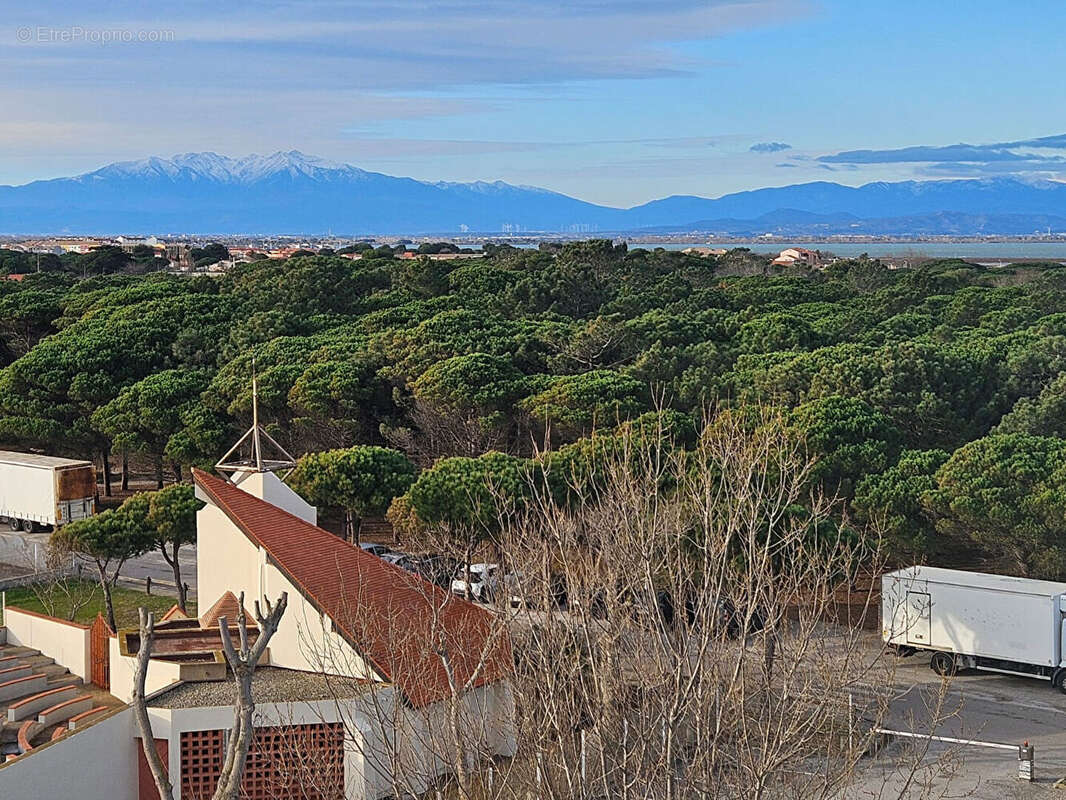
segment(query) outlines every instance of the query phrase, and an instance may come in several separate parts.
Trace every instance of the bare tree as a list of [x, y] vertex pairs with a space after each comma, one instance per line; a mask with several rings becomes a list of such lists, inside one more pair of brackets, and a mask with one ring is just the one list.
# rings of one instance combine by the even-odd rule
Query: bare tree
[[425, 469], [440, 459], [455, 456], [473, 457], [492, 450], [504, 449], [509, 440], [514, 439], [514, 432], [506, 426], [487, 424], [485, 419], [474, 410], [463, 411], [443, 409], [432, 403], [419, 398], [412, 398], [407, 405], [407, 411], [414, 427], [382, 428], [382, 435], [390, 444], [406, 453], [410, 459]]
[[[459, 798], [586, 800], [603, 797], [665, 800], [768, 797], [820, 800], [852, 795], [866, 754], [881, 746], [878, 731], [891, 708], [895, 664], [870, 629], [878, 622], [874, 591], [881, 562], [876, 532], [856, 530], [843, 516], [842, 505], [820, 493], [812, 478], [813, 460], [777, 414], [758, 411], [754, 415], [719, 414], [705, 427], [695, 448], [681, 450], [660, 434], [624, 432], [567, 478], [567, 502], [559, 503], [559, 485], [535, 487], [528, 513], [501, 518], [497, 533], [484, 546], [510, 575], [495, 592], [479, 630], [444, 634], [443, 618], [454, 599], [412, 576], [407, 580], [425, 597], [422, 627], [406, 626], [399, 611], [385, 626], [353, 588], [345, 627], [389, 637], [391, 685], [367, 692], [354, 704], [344, 681], [332, 676], [357, 674], [357, 659], [308, 638], [304, 643], [332, 687], [348, 741], [397, 796], [421, 795], [436, 777], [447, 773]], [[925, 747], [897, 752], [876, 794], [880, 798], [936, 797], [945, 759]], [[476, 686], [502, 640], [510, 641], [514, 664], [505, 683], [513, 696], [516, 756], [498, 758], [499, 733], [485, 686]], [[423, 708], [395, 701], [394, 687], [424, 676], [429, 658], [443, 672], [449, 685], [441, 700]], [[453, 538], [431, 530], [421, 535], [425, 543], [458, 560], [467, 557]], [[950, 712], [942, 701], [914, 724], [928, 730]], [[372, 742], [356, 724], [368, 718], [380, 733]]]
[[[254, 611], [259, 633], [253, 644], [249, 639], [244, 608], [244, 595], [242, 591], [238, 601], [237, 629], [239, 648], [234, 647], [226, 617], [220, 617], [219, 626], [223, 651], [232, 674], [235, 687], [234, 721], [228, 741], [225, 757], [213, 800], [237, 800], [246, 760], [254, 733], [253, 716], [255, 707], [251, 688], [254, 672], [279, 624], [287, 606], [287, 593], [283, 592], [275, 606], [266, 600], [266, 615], [262, 614], [259, 602], [255, 602]], [[159, 793], [160, 800], [173, 800], [173, 789], [166, 770], [156, 750], [145, 695], [145, 685], [151, 654], [154, 631], [154, 615], [142, 606], [140, 610], [140, 638], [135, 670], [133, 697], [134, 714], [142, 740], [143, 751]]]
[[62, 616], [73, 622], [80, 610], [94, 601], [100, 588], [98, 584], [73, 575], [69, 567], [73, 553], [61, 543], [51, 539], [46, 546], [45, 565], [46, 569], [41, 575], [41, 579], [30, 585], [33, 593], [47, 614], [54, 617]]

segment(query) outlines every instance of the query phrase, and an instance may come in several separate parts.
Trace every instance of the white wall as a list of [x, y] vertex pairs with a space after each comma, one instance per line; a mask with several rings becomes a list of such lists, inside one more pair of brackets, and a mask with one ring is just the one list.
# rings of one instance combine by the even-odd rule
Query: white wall
[[232, 591], [237, 597], [242, 589], [246, 592], [245, 604], [250, 610], [254, 601], [260, 598], [258, 583], [259, 569], [258, 549], [225, 515], [222, 511], [209, 503], [197, 513], [197, 594], [198, 608], [206, 612], [226, 591]]
[[[125, 656], [121, 654], [118, 638], [113, 636], [109, 641], [110, 651], [110, 693], [127, 703], [132, 701], [136, 659], [132, 656]], [[145, 689], [146, 695], [150, 695], [180, 679], [181, 664], [151, 660], [146, 674]]]
[[[349, 800], [366, 800], [383, 796], [389, 792], [391, 784], [386, 776], [379, 773], [374, 765], [383, 763], [379, 757], [370, 757], [370, 764], [363, 764], [363, 752], [383, 752], [382, 748], [372, 751], [363, 739], [364, 735], [379, 736], [380, 731], [366, 715], [365, 697], [348, 701], [323, 700], [294, 703], [263, 703], [256, 706], [254, 721], [256, 727], [314, 724], [342, 723], [345, 729], [344, 758], [345, 797]], [[175, 800], [180, 800], [180, 734], [186, 731], [229, 730], [233, 722], [233, 711], [228, 707], [151, 710], [154, 737], [170, 739], [169, 767], [175, 786]], [[385, 704], [392, 704], [392, 691], [388, 686], [378, 690]]]
[[244, 491], [292, 514], [312, 524], [317, 526], [317, 509], [308, 503], [278, 477], [274, 472], [252, 473], [237, 476], [237, 486]]
[[9, 606], [5, 610], [4, 622], [7, 629], [7, 644], [25, 646], [38, 650], [86, 681], [90, 680], [91, 665], [90, 650], [90, 631], [88, 626], [33, 613]]
[[[449, 701], [443, 700], [422, 709], [404, 708], [397, 720], [396, 732], [382, 730], [367, 736], [369, 740], [391, 738], [408, 775], [419, 775], [423, 780], [410, 788], [416, 793], [427, 792], [434, 778], [453, 772], [454, 746], [449, 717]], [[471, 690], [462, 698], [459, 713], [459, 724], [465, 752], [470, 762], [474, 763], [487, 756], [514, 756], [517, 750], [517, 740], [514, 728], [514, 704], [512, 688], [507, 680]], [[378, 783], [371, 798], [391, 793], [391, 787]], [[374, 727], [381, 727], [385, 721], [379, 711], [371, 716]]]
[[262, 587], [261, 596], [276, 601], [284, 591], [288, 593], [288, 606], [270, 643], [270, 663], [277, 666], [313, 672], [324, 672], [374, 680], [378, 678], [365, 660], [339, 635], [332, 631], [332, 623], [328, 616], [321, 614], [274, 565], [267, 561], [266, 554], [262, 551]]
[[252, 610], [255, 601], [277, 601], [283, 591], [288, 593], [288, 607], [270, 644], [270, 664], [278, 666], [315, 672], [327, 671], [359, 677], [373, 677], [367, 664], [340, 636], [332, 632], [329, 619], [323, 617], [267, 558], [265, 550], [259, 548], [220, 510], [209, 503], [197, 514], [197, 591], [200, 605], [206, 609], [228, 590], [239, 596], [244, 591], [246, 608]]
[[[156, 738], [168, 738], [170, 742], [169, 751], [169, 768], [175, 791], [175, 800], [183, 800], [180, 796], [180, 746], [181, 734], [186, 731], [229, 730], [233, 723], [233, 712], [231, 707], [218, 707], [171, 709], [151, 709], [153, 733]], [[337, 705], [332, 701], [313, 701], [293, 704], [257, 704], [253, 720], [254, 727], [331, 723], [340, 721]], [[362, 800], [363, 795], [349, 795], [347, 797]]]
[[0, 798], [15, 800], [34, 800], [38, 798], [76, 798], [80, 800], [137, 800], [137, 743], [134, 738], [134, 725], [131, 709], [127, 707], [108, 718], [86, 727], [75, 734], [36, 748], [28, 755], [0, 765]]
[[[453, 771], [447, 744], [447, 705], [442, 702], [423, 710], [410, 709], [398, 700], [394, 687], [379, 684], [375, 690], [351, 699], [257, 704], [253, 724], [258, 727], [342, 722], [345, 730], [344, 759], [345, 793], [347, 800], [370, 800], [392, 794], [393, 785], [387, 772], [396, 758], [407, 768], [407, 782], [400, 787], [424, 792], [436, 777]], [[472, 691], [465, 699], [461, 719], [469, 739], [471, 756], [497, 755], [514, 756], [517, 747], [513, 727], [513, 699], [510, 685], [504, 681]], [[170, 739], [169, 766], [176, 792], [180, 781], [180, 738], [183, 731], [228, 730], [234, 721], [231, 707], [218, 707], [173, 709], [155, 708], [150, 710], [154, 737]], [[411, 774], [420, 776], [412, 782]], [[400, 732], [393, 729], [394, 720]]]

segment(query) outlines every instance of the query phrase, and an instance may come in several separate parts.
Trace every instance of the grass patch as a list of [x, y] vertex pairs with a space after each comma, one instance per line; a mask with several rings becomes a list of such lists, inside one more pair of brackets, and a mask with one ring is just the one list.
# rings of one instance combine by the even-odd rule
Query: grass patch
[[[105, 605], [103, 595], [98, 583], [92, 581], [71, 579], [61, 588], [53, 584], [43, 584], [14, 588], [6, 591], [6, 604], [64, 619], [70, 619], [72, 606], [78, 606], [72, 618], [76, 622], [90, 625], [99, 613], [104, 613]], [[116, 620], [120, 628], [138, 626], [138, 608], [144, 606], [156, 614], [157, 619], [177, 602], [175, 598], [159, 594], [148, 595], [142, 591], [116, 585], [112, 591]], [[196, 615], [196, 602], [192, 599], [188, 603], [190, 616]]]

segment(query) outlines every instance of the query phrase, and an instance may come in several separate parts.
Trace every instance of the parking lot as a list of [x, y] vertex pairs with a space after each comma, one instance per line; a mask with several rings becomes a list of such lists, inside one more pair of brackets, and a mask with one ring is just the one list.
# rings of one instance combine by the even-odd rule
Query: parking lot
[[[982, 672], [960, 674], [952, 678], [942, 693], [941, 678], [928, 667], [929, 655], [921, 653], [899, 661], [891, 680], [895, 692], [884, 728], [969, 741], [1017, 745], [1027, 741], [1035, 747], [1035, 781], [1032, 785], [1017, 779], [1017, 752], [966, 744], [888, 736], [884, 749], [861, 765], [859, 779], [847, 797], [969, 797], [996, 800], [1054, 797], [1066, 798], [1066, 789], [1052, 788], [1055, 781], [1066, 776], [1066, 695], [1052, 689], [1046, 681]], [[914, 773], [909, 766], [916, 762], [923, 766]]]

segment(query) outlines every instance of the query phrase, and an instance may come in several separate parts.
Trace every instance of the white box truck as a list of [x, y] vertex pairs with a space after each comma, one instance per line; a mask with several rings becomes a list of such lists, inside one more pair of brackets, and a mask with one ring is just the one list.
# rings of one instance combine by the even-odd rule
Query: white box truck
[[91, 516], [95, 510], [96, 477], [92, 462], [0, 450], [0, 525], [6, 524], [12, 531], [21, 530], [31, 532], [43, 526], [58, 527], [75, 520]]
[[882, 577], [882, 639], [902, 656], [919, 651], [931, 651], [930, 666], [940, 674], [950, 674], [960, 669], [977, 669], [1042, 678], [1065, 691], [1066, 663], [1063, 650], [1066, 639], [1066, 582], [1054, 582], [923, 566], [915, 566], [888, 573]]

